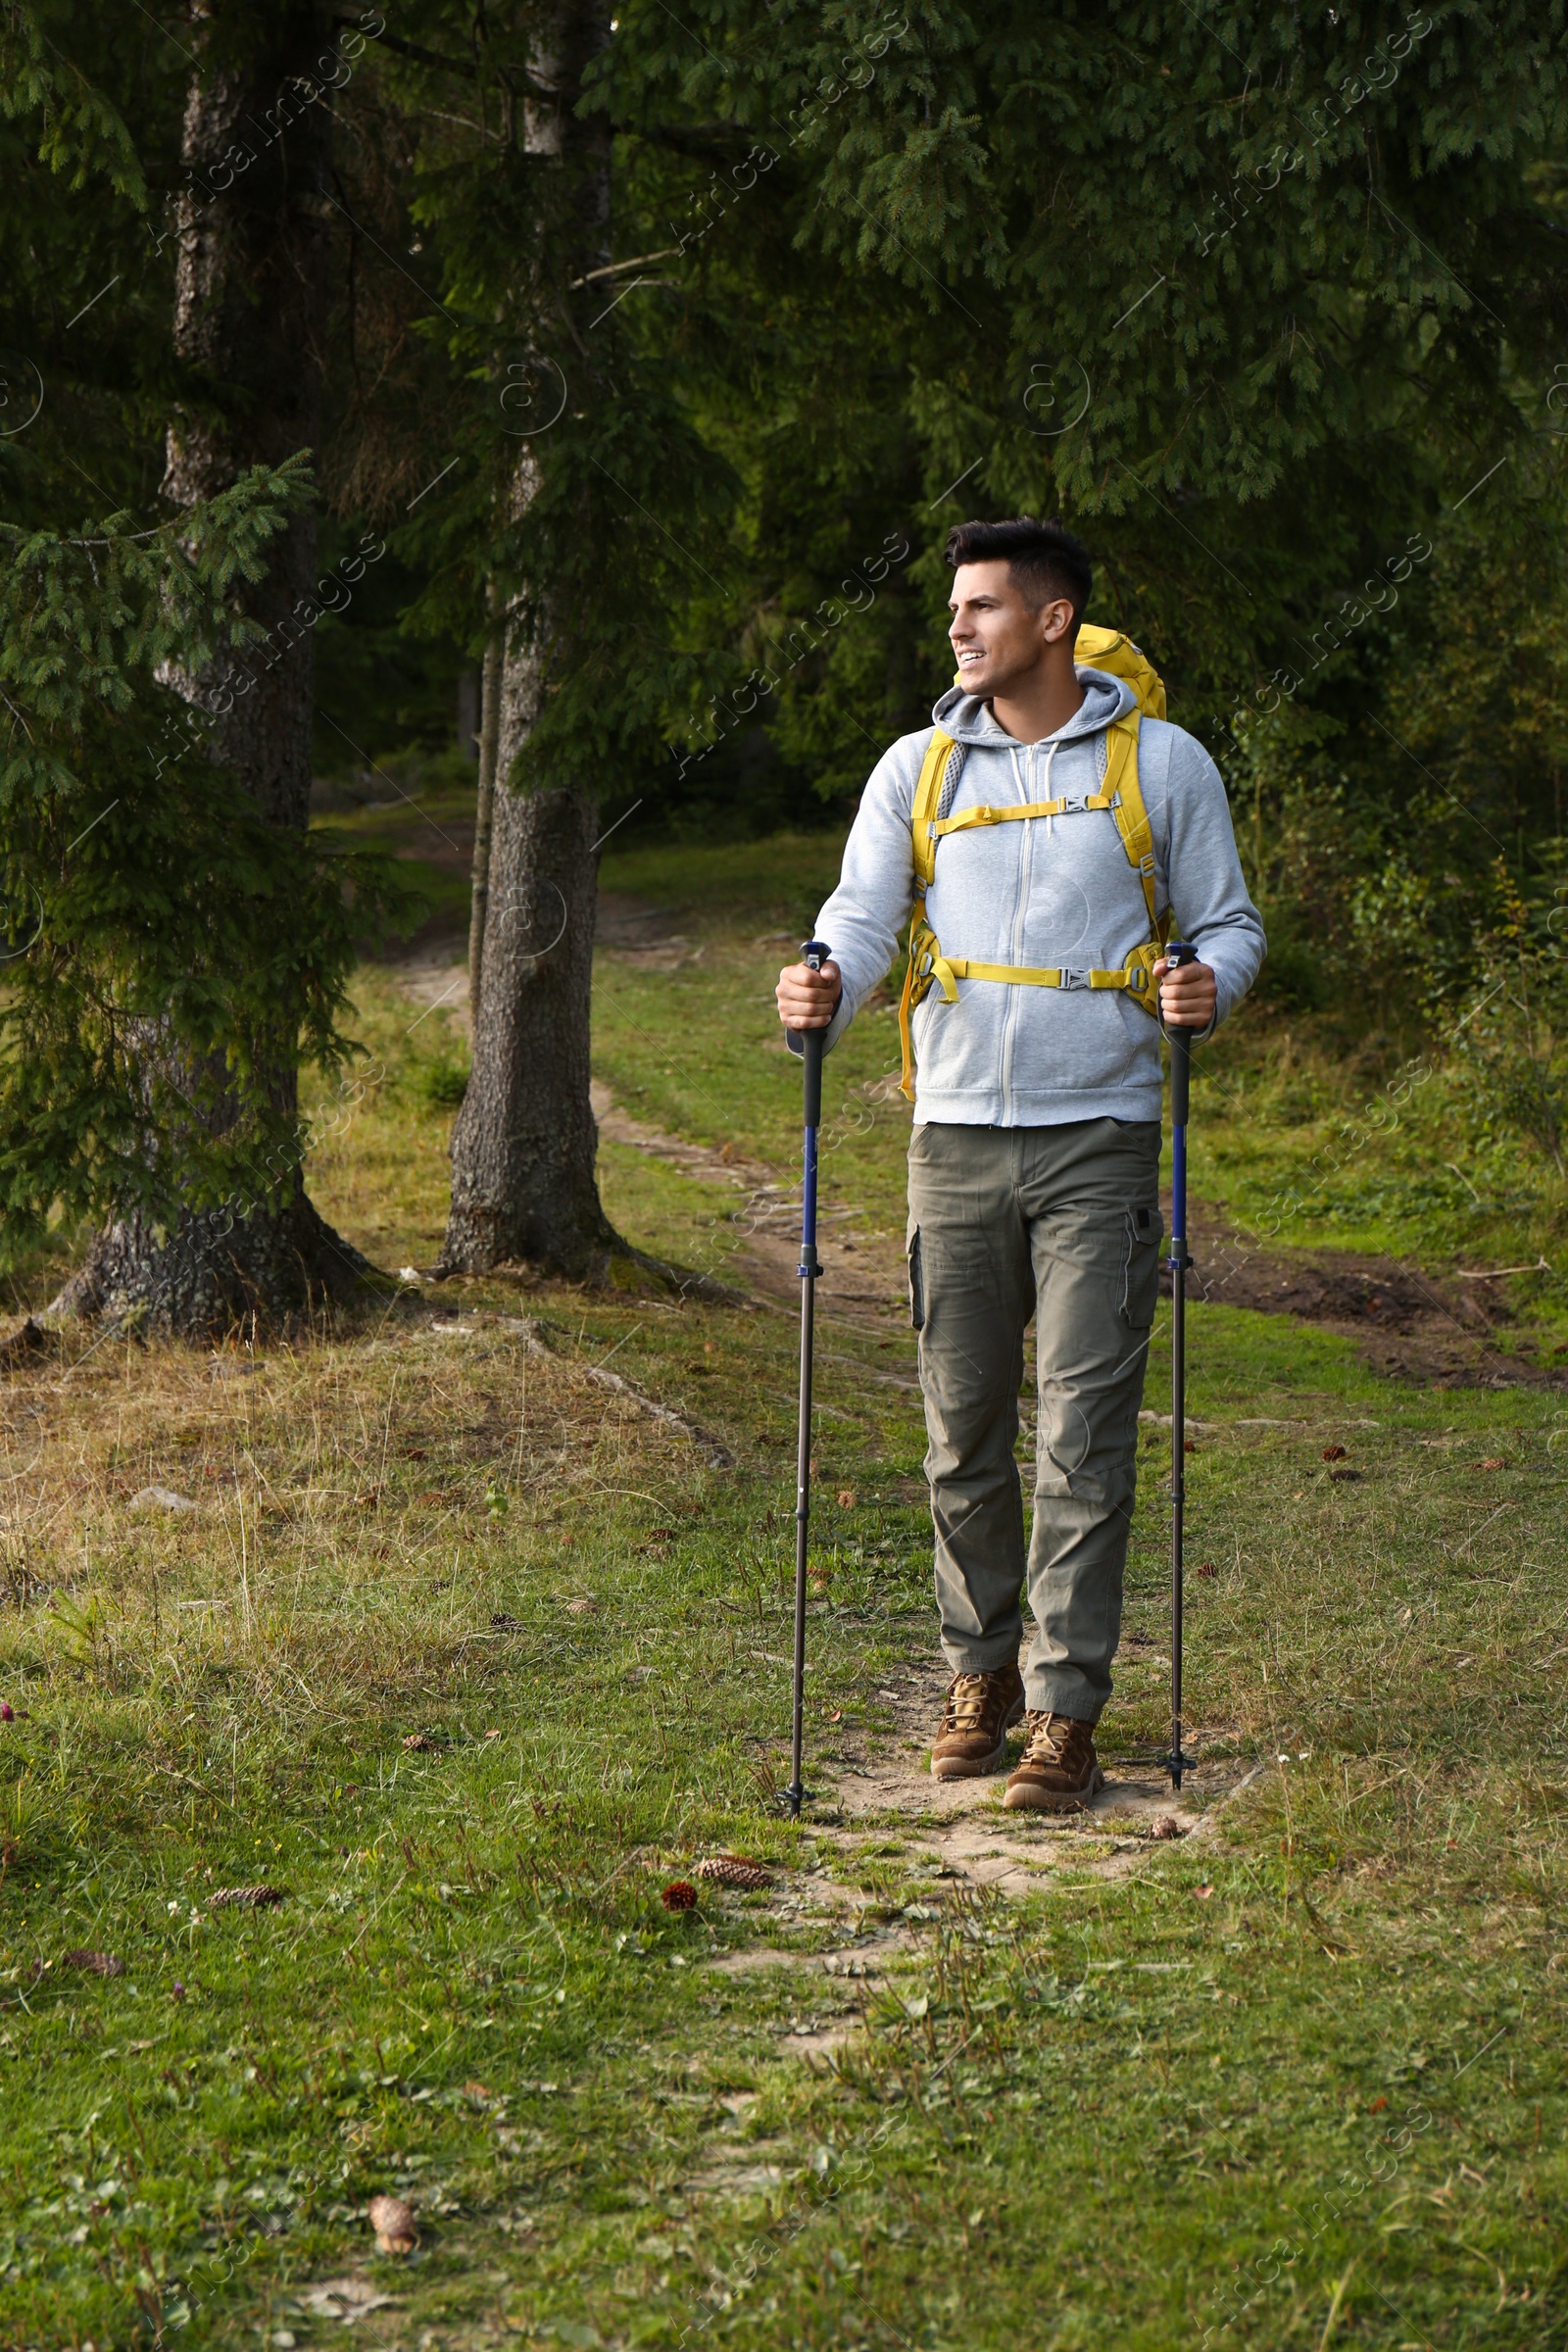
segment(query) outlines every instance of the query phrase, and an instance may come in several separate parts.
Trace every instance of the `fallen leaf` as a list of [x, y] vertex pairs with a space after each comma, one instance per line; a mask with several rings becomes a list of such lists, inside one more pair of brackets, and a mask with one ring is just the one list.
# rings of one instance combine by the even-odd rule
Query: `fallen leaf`
[[843, 1718], [843, 1709], [834, 1709], [828, 1713], [826, 1720], [833, 1723], [841, 1722]]
[[1210, 1898], [1214, 1891], [1214, 1886], [1210, 1884], [1199, 1887], [1196, 1891], [1198, 1898], [1205, 1900]]
[[1381, 2094], [1371, 2102], [1368, 2109], [1369, 2113], [1378, 2113], [1386, 2110], [1389, 2104], [1387, 2096]]
[[115, 1978], [125, 1974], [125, 1963], [120, 1957], [102, 1951], [86, 1949], [73, 1949], [61, 1954], [61, 1965], [104, 1978]]
[[1504, 1457], [1489, 1457], [1481, 1461], [1477, 1466], [1482, 1473], [1494, 1473], [1504, 1469], [1507, 1465]]
[[295, 2290], [298, 2303], [317, 2317], [351, 2321], [380, 2308], [393, 2306], [399, 2299], [379, 2292], [366, 2280], [347, 2277], [306, 2284]]
[[1213, 1579], [1218, 1574], [1215, 1565], [1209, 1561], [1202, 1561], [1198, 1564], [1196, 1571], [1198, 1577], [1205, 1579]]
[[572, 1614], [597, 1613], [600, 1605], [592, 1596], [584, 1596], [568, 1601], [565, 1605], [567, 1612]]

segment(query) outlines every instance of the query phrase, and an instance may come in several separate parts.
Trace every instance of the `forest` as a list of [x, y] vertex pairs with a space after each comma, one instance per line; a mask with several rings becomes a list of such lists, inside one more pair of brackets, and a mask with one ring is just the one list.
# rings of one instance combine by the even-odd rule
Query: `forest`
[[[1556, 1492], [1568, 1365], [1568, 27], [1560, 0], [1250, 8], [1224, 0], [388, 0], [5, 1], [0, 18], [0, 2347], [365, 2342], [402, 2352], [530, 2342], [593, 2345], [1526, 2347], [1568, 2341], [1568, 2185], [1556, 1902], [1568, 1854], [1568, 1559]], [[1089, 623], [1132, 638], [1220, 772], [1268, 956], [1246, 1005], [1193, 1055], [1188, 1675], [1197, 1769], [1179, 1798], [1153, 1769], [1168, 1714], [1169, 1314], [1155, 1321], [1102, 1805], [1028, 1823], [924, 1768], [941, 1690], [906, 1242], [896, 971], [827, 1059], [804, 1818], [780, 1812], [789, 1743], [801, 1095], [771, 995], [829, 895], [867, 776], [951, 685], [949, 529], [1015, 515], [1060, 518], [1094, 553]]]

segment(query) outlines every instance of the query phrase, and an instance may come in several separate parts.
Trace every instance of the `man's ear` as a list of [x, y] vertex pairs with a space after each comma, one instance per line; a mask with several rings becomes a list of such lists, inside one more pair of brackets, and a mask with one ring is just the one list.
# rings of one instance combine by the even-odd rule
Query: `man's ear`
[[1038, 615], [1043, 643], [1055, 644], [1073, 632], [1073, 607], [1067, 599], [1051, 599], [1043, 606]]

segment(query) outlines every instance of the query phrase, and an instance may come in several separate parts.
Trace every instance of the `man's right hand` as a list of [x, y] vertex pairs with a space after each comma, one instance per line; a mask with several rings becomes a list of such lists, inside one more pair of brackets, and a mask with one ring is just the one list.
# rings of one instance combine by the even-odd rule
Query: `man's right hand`
[[824, 1028], [832, 1021], [842, 993], [842, 980], [838, 965], [830, 959], [817, 972], [802, 961], [781, 970], [776, 992], [780, 1019], [787, 1028], [800, 1032]]

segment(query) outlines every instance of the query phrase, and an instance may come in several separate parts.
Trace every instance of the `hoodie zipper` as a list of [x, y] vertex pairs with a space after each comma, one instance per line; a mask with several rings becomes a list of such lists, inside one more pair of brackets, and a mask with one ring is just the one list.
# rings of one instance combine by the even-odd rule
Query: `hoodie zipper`
[[[1035, 818], [1023, 822], [1009, 947], [1009, 961], [1015, 965], [1023, 964], [1026, 936], [1026, 917], [1031, 892]], [[1002, 1125], [1011, 1126], [1012, 1078], [1021, 991], [1019, 983], [1009, 985], [1004, 1026], [1002, 1059]], [[1016, 747], [1009, 754], [1023, 801], [1050, 799], [1054, 758], [1058, 746], [1054, 738], [1048, 746], [1044, 792], [1035, 792], [1036, 745], [1028, 746], [1029, 774], [1025, 778]]]

